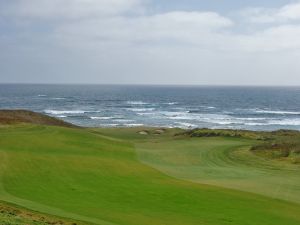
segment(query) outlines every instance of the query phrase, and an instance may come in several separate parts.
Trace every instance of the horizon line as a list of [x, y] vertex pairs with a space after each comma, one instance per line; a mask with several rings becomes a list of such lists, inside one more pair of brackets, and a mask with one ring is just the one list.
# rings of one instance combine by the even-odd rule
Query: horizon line
[[170, 84], [159, 84], [155, 83], [151, 84], [143, 83], [51, 83], [38, 83], [12, 82], [0, 82], [0, 85], [68, 85], [72, 86], [72, 85], [76, 86], [76, 85], [97, 86], [102, 86], [100, 85], [107, 86], [174, 86], [180, 86], [185, 87], [183, 86], [190, 87], [224, 87], [300, 87], [300, 84], [294, 85], [282, 85], [270, 84], [272, 85], [264, 84]]

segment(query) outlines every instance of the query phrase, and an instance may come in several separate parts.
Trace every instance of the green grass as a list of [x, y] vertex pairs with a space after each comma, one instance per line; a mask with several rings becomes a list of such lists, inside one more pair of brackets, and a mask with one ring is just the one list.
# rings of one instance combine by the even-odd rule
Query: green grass
[[[188, 137], [176, 137], [172, 136], [179, 130], [167, 130], [163, 135], [142, 135], [135, 133], [141, 128], [129, 129], [77, 129], [26, 125], [0, 127], [0, 199], [39, 212], [96, 224], [111, 225], [234, 225], [300, 225], [300, 205], [297, 200], [275, 196], [276, 198], [243, 191], [225, 188], [221, 181], [239, 178], [239, 183], [257, 181], [256, 173], [270, 169], [263, 163], [261, 158], [257, 159], [258, 163], [255, 167], [256, 157], [248, 160], [248, 152], [244, 148], [254, 141], [245, 139], [221, 138], [192, 139]], [[282, 179], [290, 171], [300, 172], [297, 167], [282, 169], [276, 164], [269, 168], [282, 172]], [[262, 172], [261, 177], [262, 183], [269, 174]], [[219, 181], [211, 185], [206, 185], [208, 180]], [[291, 181], [290, 186], [297, 186], [299, 181]], [[259, 172], [251, 172], [252, 168]], [[248, 175], [251, 179], [247, 180]]]
[[211, 138], [196, 138], [172, 140], [162, 142], [143, 142], [136, 144], [138, 154], [141, 161], [173, 177], [186, 180], [250, 192], [261, 194], [271, 197], [300, 203], [300, 166], [284, 162], [274, 161], [264, 158], [258, 156], [249, 150], [254, 141], [224, 137], [213, 137]]
[[[300, 165], [291, 163], [290, 157], [277, 158], [271, 157], [266, 157], [265, 152], [272, 154], [279, 149], [272, 149], [264, 148], [263, 151], [250, 151], [251, 146], [259, 146], [272, 145], [269, 143], [284, 143], [284, 146], [293, 144], [294, 148], [299, 145], [294, 144], [300, 141], [298, 132], [278, 132], [274, 133], [224, 130], [196, 130], [196, 135], [193, 131], [186, 132], [193, 135], [173, 135], [179, 132], [178, 130], [169, 130], [165, 135], [159, 136], [150, 135], [143, 137], [137, 134], [137, 130], [133, 129], [129, 133], [127, 129], [119, 129], [117, 133], [112, 129], [97, 129], [106, 135], [121, 137], [124, 132], [124, 139], [130, 139], [134, 140], [136, 151], [141, 161], [150, 166], [157, 169], [166, 174], [173, 177], [199, 183], [207, 184], [261, 194], [274, 198], [291, 201], [300, 204]], [[260, 141], [263, 139], [268, 139], [268, 141]], [[200, 137], [196, 136], [200, 133]], [[260, 157], [262, 153], [264, 157]]]

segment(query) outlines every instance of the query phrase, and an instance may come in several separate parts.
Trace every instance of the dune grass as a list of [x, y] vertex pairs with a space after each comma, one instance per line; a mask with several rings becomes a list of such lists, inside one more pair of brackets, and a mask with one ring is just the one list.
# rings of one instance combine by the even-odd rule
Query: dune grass
[[[173, 137], [177, 130], [168, 130], [159, 136], [154, 134], [144, 135], [136, 133], [137, 129], [77, 129], [48, 126], [22, 125], [0, 127], [0, 199], [9, 202], [37, 211], [58, 216], [82, 221], [87, 224], [120, 225], [226, 225], [230, 224], [237, 225], [300, 225], [300, 205], [295, 201], [288, 201], [222, 187], [227, 185], [212, 186], [200, 183], [200, 179], [229, 180], [237, 177], [256, 176], [254, 172], [248, 171], [248, 168], [254, 168], [255, 159], [248, 161], [243, 155], [245, 151], [238, 151], [249, 145], [251, 141], [242, 139], [222, 138], [216, 138], [203, 141], [186, 137]], [[260, 161], [256, 171], [266, 170], [265, 165]], [[202, 163], [206, 166], [206, 172], [201, 172]], [[243, 171], [235, 170], [243, 167], [245, 161], [245, 167]], [[213, 152], [205, 152], [209, 148]], [[208, 173], [213, 173], [210, 179]], [[261, 178], [267, 174], [261, 174]]]

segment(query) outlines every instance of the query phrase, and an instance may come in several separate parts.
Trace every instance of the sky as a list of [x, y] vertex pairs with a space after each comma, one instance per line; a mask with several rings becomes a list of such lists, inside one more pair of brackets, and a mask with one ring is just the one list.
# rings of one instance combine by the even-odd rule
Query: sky
[[195, 0], [32, 0], [0, 0], [0, 83], [74, 83], [97, 84], [145, 84], [206, 85], [300, 85], [300, 0]]

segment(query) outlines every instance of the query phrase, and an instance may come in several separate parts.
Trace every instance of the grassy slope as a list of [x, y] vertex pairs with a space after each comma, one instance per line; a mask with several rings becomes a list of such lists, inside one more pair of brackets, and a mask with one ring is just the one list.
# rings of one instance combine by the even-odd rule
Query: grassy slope
[[[190, 181], [218, 186], [250, 192], [261, 194], [271, 197], [300, 203], [300, 164], [294, 164], [287, 158], [260, 157], [252, 151], [249, 151], [250, 146], [263, 143], [252, 139], [229, 137], [211, 137], [191, 138], [187, 136], [173, 136], [179, 131], [176, 130], [161, 136], [157, 136], [149, 135], [145, 137], [138, 134], [138, 130], [132, 129], [130, 133], [127, 129], [119, 129], [117, 133], [115, 129], [99, 129], [103, 133], [121, 138], [134, 140], [139, 159], [146, 164], [151, 166], [173, 177]], [[283, 138], [290, 143], [298, 141], [299, 135]], [[249, 132], [241, 132], [249, 136], [258, 135], [260, 133]], [[275, 142], [281, 142], [282, 136], [275, 136]], [[227, 130], [224, 132], [232, 132]]]
[[[140, 150], [147, 149], [147, 157], [143, 157], [145, 162], [155, 165], [158, 160], [149, 153], [149, 148], [159, 151], [171, 146], [169, 140], [174, 139], [167, 134], [157, 136], [136, 134], [134, 130], [99, 130], [93, 133], [87, 130], [27, 125], [0, 128], [0, 199], [42, 212], [100, 224], [141, 225], [177, 225], [201, 224], [214, 225], [232, 224], [241, 225], [274, 225], [278, 224], [295, 225], [300, 223], [300, 205], [290, 202], [273, 199], [254, 194], [195, 183], [170, 177], [150, 167], [139, 162], [133, 143], [137, 143]], [[218, 147], [222, 151], [225, 142], [226, 148], [248, 144], [244, 140], [239, 141], [224, 140]], [[201, 155], [195, 151], [192, 158], [189, 153], [184, 161], [187, 165], [193, 157], [194, 164], [198, 165], [197, 157]], [[180, 150], [180, 142], [173, 142], [179, 152], [195, 146], [186, 142]], [[172, 157], [172, 163], [180, 163], [179, 159], [170, 154], [164, 158], [168, 167], [168, 158]], [[115, 138], [123, 138], [127, 141], [120, 141]]]
[[284, 162], [273, 161], [259, 157], [251, 152], [248, 146], [254, 142], [235, 138], [212, 137], [210, 138], [185, 138], [181, 139], [157, 142], [141, 142], [137, 144], [137, 151], [141, 160], [151, 166], [158, 169], [171, 176], [178, 178], [196, 182], [209, 184], [251, 192], [262, 194], [271, 197], [300, 203], [300, 166]]

